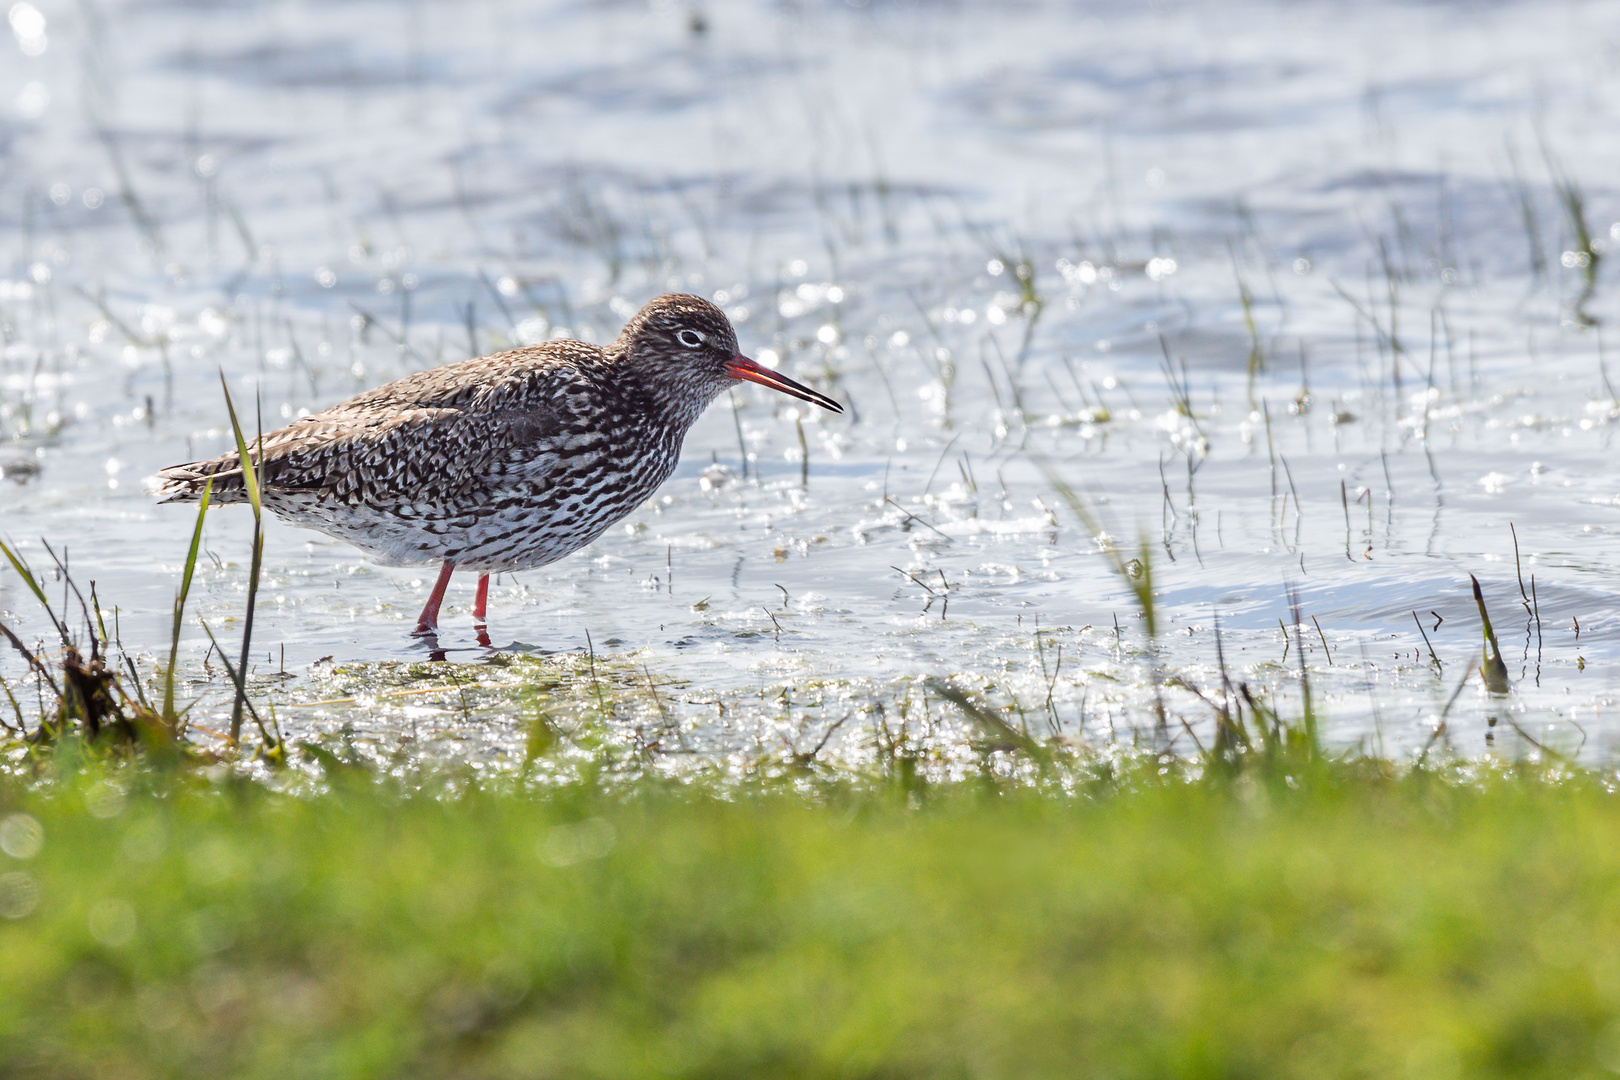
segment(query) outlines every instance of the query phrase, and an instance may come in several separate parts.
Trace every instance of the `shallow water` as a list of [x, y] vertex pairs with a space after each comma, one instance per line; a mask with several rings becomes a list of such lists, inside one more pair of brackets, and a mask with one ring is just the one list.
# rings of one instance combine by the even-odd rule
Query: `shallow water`
[[[491, 635], [510, 654], [594, 652], [619, 671], [646, 673], [649, 703], [699, 753], [764, 753], [916, 692], [920, 677], [952, 674], [1066, 736], [1136, 731], [1155, 693], [1143, 619], [1104, 549], [1151, 552], [1164, 669], [1209, 692], [1219, 681], [1216, 626], [1231, 674], [1296, 702], [1301, 648], [1333, 742], [1404, 753], [1425, 744], [1481, 642], [1467, 574], [1480, 577], [1517, 687], [1507, 701], [1462, 689], [1446, 732], [1467, 753], [1517, 724], [1512, 746], [1610, 754], [1620, 736], [1614, 699], [1620, 654], [1620, 471], [1610, 450], [1620, 406], [1603, 366], [1601, 337], [1615, 313], [1616, 190], [1616, 3], [1072, 5], [61, 3], [33, 0], [0, 44], [0, 464], [0, 528], [40, 568], [49, 538], [147, 662], [163, 647], [192, 514], [142, 494], [143, 476], [226, 448], [219, 370], [269, 427], [411, 370], [557, 334], [602, 341], [658, 291], [699, 291], [728, 308], [746, 351], [849, 403], [846, 417], [825, 416], [751, 386], [716, 404], [689, 436], [680, 470], [655, 500], [586, 551], [493, 589]], [[311, 705], [282, 716], [295, 731], [359, 731], [384, 741], [422, 722], [497, 757], [522, 741], [507, 700], [398, 706], [381, 662], [427, 658], [407, 634], [432, 572], [373, 568], [340, 542], [273, 524], [254, 642], [265, 694]], [[211, 516], [192, 612], [233, 637], [245, 595], [248, 513], [234, 507]], [[201, 723], [219, 724], [226, 685], [195, 624], [184, 641]], [[440, 642], [453, 660], [486, 660], [469, 624], [470, 574], [456, 581]], [[37, 638], [45, 624], [11, 571], [0, 573], [0, 618]], [[1209, 709], [1172, 687], [1171, 706], [1206, 731]], [[1057, 487], [1076, 490], [1108, 536], [1093, 536]], [[1567, 207], [1572, 191], [1595, 243], [1585, 249]]]

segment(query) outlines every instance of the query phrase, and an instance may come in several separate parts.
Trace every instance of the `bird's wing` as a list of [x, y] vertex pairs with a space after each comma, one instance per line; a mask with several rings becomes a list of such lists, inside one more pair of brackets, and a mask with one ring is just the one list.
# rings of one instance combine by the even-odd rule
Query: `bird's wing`
[[[249, 443], [249, 459], [262, 466], [263, 486], [269, 492], [307, 493], [350, 502], [433, 501], [425, 495], [447, 499], [487, 484], [504, 471], [521, 465], [529, 472], [565, 428], [561, 420], [570, 400], [590, 385], [582, 370], [554, 349], [518, 350], [423, 372], [371, 390]], [[208, 477], [213, 476], [215, 499], [231, 503], [245, 497], [239, 456], [231, 451], [215, 459], [171, 467], [158, 473], [163, 501], [195, 501]]]

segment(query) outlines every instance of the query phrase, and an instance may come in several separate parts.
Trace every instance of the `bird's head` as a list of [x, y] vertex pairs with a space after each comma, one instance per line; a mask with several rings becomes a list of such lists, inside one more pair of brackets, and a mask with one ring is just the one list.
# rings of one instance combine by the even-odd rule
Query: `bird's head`
[[648, 374], [657, 394], [672, 408], [689, 415], [691, 421], [717, 396], [738, 381], [753, 381], [841, 414], [841, 404], [750, 359], [739, 352], [735, 332], [722, 310], [697, 295], [665, 294], [649, 302], [627, 324], [616, 343], [629, 362]]

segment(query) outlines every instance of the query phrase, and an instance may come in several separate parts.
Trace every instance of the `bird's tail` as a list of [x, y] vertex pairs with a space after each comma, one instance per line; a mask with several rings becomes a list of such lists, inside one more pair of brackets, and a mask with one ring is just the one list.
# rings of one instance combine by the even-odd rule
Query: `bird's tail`
[[212, 460], [182, 464], [165, 468], [146, 480], [143, 485], [149, 493], [157, 496], [159, 503], [179, 502], [194, 503], [199, 501], [209, 478], [214, 478], [209, 502], [216, 504], [226, 504], [247, 501], [242, 471], [238, 457], [233, 453]]

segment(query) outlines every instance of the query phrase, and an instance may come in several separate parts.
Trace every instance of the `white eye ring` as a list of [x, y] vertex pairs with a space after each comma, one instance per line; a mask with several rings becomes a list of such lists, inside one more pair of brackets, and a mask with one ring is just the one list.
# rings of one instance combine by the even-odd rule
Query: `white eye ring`
[[678, 342], [688, 348], [695, 349], [701, 347], [704, 342], [704, 335], [697, 331], [689, 329], [682, 329], [676, 335]]

